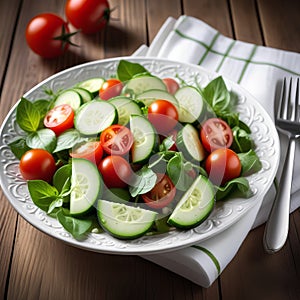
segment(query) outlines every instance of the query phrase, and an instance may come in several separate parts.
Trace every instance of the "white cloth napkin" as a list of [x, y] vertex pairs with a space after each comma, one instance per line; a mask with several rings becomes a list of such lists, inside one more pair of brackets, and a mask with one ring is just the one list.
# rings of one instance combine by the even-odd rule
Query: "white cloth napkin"
[[[238, 41], [224, 36], [216, 30], [200, 20], [187, 16], [181, 16], [177, 20], [170, 17], [165, 22], [149, 47], [142, 45], [133, 55], [138, 56], [157, 57], [197, 64], [211, 71], [217, 72], [238, 83], [252, 94], [264, 107], [273, 118], [274, 109], [273, 104], [275, 96], [276, 85], [283, 77], [300, 76], [300, 54]], [[250, 230], [266, 221], [275, 195], [275, 188], [272, 187], [262, 202], [253, 207], [240, 221], [219, 234], [197, 245], [163, 254], [147, 255], [143, 257], [164, 267], [204, 287], [209, 287], [221, 273], [233, 258]], [[296, 160], [292, 190], [291, 212], [300, 206], [300, 159]], [[283, 161], [286, 149], [286, 140], [282, 139], [281, 161]], [[298, 142], [296, 152], [298, 158], [300, 153], [300, 143]], [[280, 177], [282, 165], [278, 171], [278, 177]]]

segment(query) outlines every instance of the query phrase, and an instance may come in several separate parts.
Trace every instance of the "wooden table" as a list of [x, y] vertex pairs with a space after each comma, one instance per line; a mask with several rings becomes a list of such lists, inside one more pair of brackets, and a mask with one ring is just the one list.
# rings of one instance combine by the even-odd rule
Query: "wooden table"
[[[204, 289], [161, 267], [136, 256], [122, 256], [92, 253], [69, 246], [38, 231], [17, 214], [1, 192], [0, 205], [0, 299], [165, 299], [300, 299], [300, 210], [295, 211], [290, 218], [290, 229], [288, 241], [282, 250], [274, 255], [265, 254], [262, 244], [264, 226], [257, 228], [249, 234], [235, 258], [210, 288]], [[42, 59], [28, 49], [25, 39], [25, 27], [29, 20], [38, 13], [50, 11], [64, 16], [64, 1], [12, 0], [0, 2], [0, 46], [1, 122], [13, 105], [24, 93], [42, 80], [63, 69], [85, 62], [110, 57], [129, 55], [143, 43], [150, 44], [160, 27], [168, 16], [178, 17], [183, 14], [194, 16], [203, 20], [227, 36], [244, 41], [293, 51], [300, 52], [300, 1], [290, 0], [281, 1], [269, 0], [108, 0], [114, 9], [110, 25], [100, 33], [92, 36], [76, 35], [73, 41], [82, 47], [74, 48], [62, 57], [51, 60]]]

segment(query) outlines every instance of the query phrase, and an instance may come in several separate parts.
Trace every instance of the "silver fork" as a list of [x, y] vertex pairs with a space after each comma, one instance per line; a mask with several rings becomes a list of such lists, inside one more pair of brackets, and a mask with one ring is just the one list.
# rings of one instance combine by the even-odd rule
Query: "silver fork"
[[290, 202], [291, 188], [295, 155], [295, 149], [296, 139], [300, 137], [300, 118], [299, 95], [299, 78], [296, 79], [296, 84], [291, 78], [288, 85], [286, 78], [284, 78], [278, 110], [275, 122], [277, 129], [288, 136], [289, 140], [287, 151], [277, 195], [274, 201], [265, 229], [264, 236], [264, 248], [269, 253], [274, 253], [280, 250], [285, 243], [288, 235]]

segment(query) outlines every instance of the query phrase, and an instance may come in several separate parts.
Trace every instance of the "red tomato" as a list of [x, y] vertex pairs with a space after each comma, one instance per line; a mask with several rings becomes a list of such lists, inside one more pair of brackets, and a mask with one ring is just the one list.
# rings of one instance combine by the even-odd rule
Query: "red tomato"
[[31, 149], [26, 152], [21, 158], [19, 165], [22, 177], [26, 180], [36, 180], [34, 179], [44, 180], [48, 182], [51, 182], [53, 176], [56, 170], [56, 166], [55, 161], [52, 155], [47, 151], [43, 149]]
[[110, 155], [112, 156], [108, 156], [102, 160], [100, 162], [98, 166], [99, 171], [102, 175], [105, 185], [109, 188], [123, 188], [127, 186], [130, 181], [132, 175], [132, 171], [130, 166], [127, 160], [120, 156], [114, 155]]
[[110, 126], [103, 131], [100, 136], [100, 141], [105, 152], [111, 155], [123, 155], [129, 152], [133, 143], [133, 135], [127, 127], [117, 124]]
[[176, 189], [170, 178], [166, 175], [164, 174], [158, 173], [158, 178], [156, 183], [152, 190], [146, 193], [141, 195], [144, 202], [150, 207], [155, 209], [159, 209], [164, 207], [171, 203], [174, 198], [176, 193]]
[[110, 16], [110, 11], [109, 4], [107, 0], [67, 0], [65, 7], [65, 12], [66, 16], [69, 21], [75, 28], [80, 29], [83, 33], [90, 34], [95, 33], [99, 31], [108, 23]]
[[48, 58], [52, 58], [57, 57], [61, 55], [66, 52], [69, 46], [70, 31], [68, 26], [66, 22], [60, 17], [54, 14], [50, 13], [44, 13], [36, 16], [28, 23], [26, 30], [26, 40], [29, 47], [37, 54], [43, 57]]
[[84, 143], [73, 149], [71, 153], [70, 154], [71, 157], [76, 158], [83, 158], [88, 160], [98, 165], [102, 158], [103, 154], [103, 150], [100, 142], [98, 141], [89, 141], [85, 143]]
[[203, 145], [206, 150], [210, 152], [217, 149], [224, 148], [229, 148], [231, 145], [233, 141], [233, 136], [232, 131], [230, 127], [224, 120], [217, 118], [211, 118], [207, 120], [206, 120], [204, 124], [202, 126], [200, 132], [201, 140]]
[[172, 78], [164, 78], [163, 81], [165, 84], [167, 88], [167, 91], [171, 94], [173, 95], [179, 88], [180, 87], [177, 81]]
[[153, 124], [159, 134], [165, 134], [171, 131], [175, 127], [178, 122], [178, 112], [176, 107], [170, 102], [166, 100], [162, 100], [158, 99], [151, 103], [148, 108], [148, 117], [149, 121]]
[[205, 168], [209, 176], [209, 179], [216, 185], [223, 185], [227, 182], [231, 180], [240, 176], [241, 170], [241, 163], [238, 156], [235, 152], [230, 149], [226, 148], [223, 148], [212, 151], [205, 161]]
[[99, 97], [103, 100], [108, 100], [112, 98], [120, 95], [123, 88], [123, 85], [121, 81], [117, 79], [109, 79], [105, 81], [99, 91]]
[[50, 110], [46, 115], [44, 119], [44, 126], [54, 131], [57, 136], [59, 135], [66, 130], [72, 128], [74, 123], [74, 114], [73, 110], [71, 106], [67, 104], [64, 104], [57, 106]]

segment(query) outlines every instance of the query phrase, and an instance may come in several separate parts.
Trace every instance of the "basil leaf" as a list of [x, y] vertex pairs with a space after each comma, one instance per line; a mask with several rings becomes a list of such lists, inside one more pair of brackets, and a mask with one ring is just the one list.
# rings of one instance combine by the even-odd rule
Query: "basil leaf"
[[27, 146], [25, 138], [20, 138], [10, 143], [9, 146], [14, 155], [20, 160], [23, 155], [26, 151], [30, 150], [30, 147]]
[[29, 180], [28, 183], [28, 189], [33, 202], [38, 207], [44, 211], [48, 212], [49, 208], [49, 207], [53, 201], [57, 199], [58, 193], [57, 189], [45, 181], [41, 180]]
[[16, 112], [16, 120], [21, 129], [22, 129], [27, 132], [34, 132], [39, 128], [40, 120], [40, 113], [33, 103], [28, 100], [24, 98], [21, 98], [21, 100], [17, 107]]
[[56, 147], [53, 152], [54, 153], [58, 152], [63, 150], [70, 149], [76, 145], [77, 144], [86, 140], [86, 139], [81, 137], [80, 132], [75, 129], [70, 129], [68, 130], [67, 130], [58, 136], [57, 141]]
[[56, 137], [55, 133], [50, 129], [44, 128], [35, 132], [29, 133], [29, 134], [26, 139], [26, 141], [27, 145], [31, 148], [35, 148], [44, 149], [51, 153], [52, 153], [56, 146]]
[[50, 214], [56, 209], [54, 208], [57, 208], [62, 207], [63, 203], [63, 199], [60, 197], [57, 198], [51, 202], [51, 204], [49, 206], [47, 213]]
[[125, 60], [121, 60], [118, 65], [117, 70], [117, 78], [123, 82], [130, 80], [134, 75], [141, 73], [147, 72], [147, 70], [141, 65], [137, 63], [133, 63]]
[[233, 129], [232, 127], [233, 138], [233, 142], [231, 147], [236, 153], [246, 152], [252, 149], [253, 147], [253, 143], [251, 138], [249, 134], [243, 129], [237, 126], [236, 125]]
[[136, 174], [136, 178], [134, 183], [129, 187], [129, 191], [132, 197], [136, 197], [137, 195], [146, 193], [152, 189], [155, 185], [156, 184], [157, 176], [151, 169], [147, 167], [143, 167], [143, 168], [139, 170], [134, 174]]
[[63, 210], [62, 209], [57, 212], [56, 216], [58, 220], [61, 224], [68, 232], [72, 234], [74, 238], [78, 239], [82, 238], [85, 233], [88, 232], [91, 227], [93, 223], [92, 220], [87, 218], [83, 219], [76, 218], [69, 215], [65, 215]]
[[256, 153], [253, 149], [252, 149], [245, 153], [238, 153], [238, 156], [241, 162], [242, 168], [242, 174], [244, 175], [258, 172], [261, 169], [262, 165], [262, 164], [259, 158]]
[[72, 166], [71, 164], [67, 164], [60, 167], [55, 173], [53, 177], [53, 184], [55, 188], [60, 192], [58, 193], [63, 193], [63, 191], [67, 188], [67, 184], [68, 182], [70, 188], [70, 179], [72, 171]]

